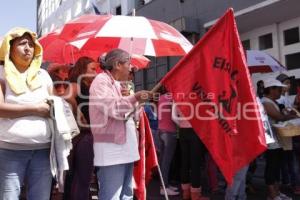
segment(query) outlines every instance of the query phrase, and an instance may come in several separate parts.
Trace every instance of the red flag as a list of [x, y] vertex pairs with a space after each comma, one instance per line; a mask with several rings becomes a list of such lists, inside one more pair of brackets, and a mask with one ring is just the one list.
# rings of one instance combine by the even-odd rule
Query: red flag
[[243, 48], [240, 41], [232, 9], [229, 9], [225, 14], [209, 31], [198, 43], [189, 54], [184, 57], [164, 78], [161, 82], [173, 95], [173, 99], [185, 117], [190, 117], [189, 121], [194, 129], [209, 151], [222, 172], [227, 182], [231, 183], [233, 177], [236, 172], [251, 161], [266, 149], [264, 131], [260, 117], [248, 70], [246, 64]]
[[135, 163], [134, 170], [134, 176], [135, 184], [134, 193], [138, 200], [146, 200], [146, 186], [149, 182], [151, 179], [152, 171], [158, 164], [157, 157], [154, 144], [150, 127], [149, 122], [146, 115], [144, 111], [140, 113], [139, 135], [139, 147], [140, 159], [139, 161]]

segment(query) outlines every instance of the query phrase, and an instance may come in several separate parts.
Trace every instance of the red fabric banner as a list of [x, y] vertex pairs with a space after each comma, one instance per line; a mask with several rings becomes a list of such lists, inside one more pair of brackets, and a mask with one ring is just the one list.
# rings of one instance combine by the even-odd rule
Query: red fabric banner
[[241, 168], [249, 163], [266, 149], [263, 125], [260, 118], [259, 112], [246, 63], [244, 52], [239, 37], [232, 9], [229, 9], [225, 14], [206, 34], [196, 45], [164, 78], [161, 82], [173, 96], [175, 102], [183, 114], [190, 122], [200, 138], [206, 146], [219, 167], [228, 183], [231, 183], [234, 175]]
[[139, 200], [146, 200], [146, 186], [149, 182], [151, 179], [152, 171], [158, 164], [156, 152], [149, 123], [148, 119], [144, 111], [142, 111], [140, 115], [139, 132], [139, 146], [140, 160], [134, 164], [134, 179], [135, 183], [134, 194]]

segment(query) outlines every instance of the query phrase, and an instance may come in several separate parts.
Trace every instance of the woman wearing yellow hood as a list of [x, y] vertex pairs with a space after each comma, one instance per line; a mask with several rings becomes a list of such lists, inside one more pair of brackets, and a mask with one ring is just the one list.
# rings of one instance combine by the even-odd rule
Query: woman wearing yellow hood
[[40, 68], [42, 60], [42, 49], [36, 38], [36, 34], [24, 28], [16, 28], [8, 32], [4, 39], [0, 51], [0, 131], [0, 199], [18, 200], [20, 195], [20, 188], [26, 180], [27, 200], [47, 200], [50, 198], [51, 182], [52, 177], [50, 170], [49, 154], [51, 134], [47, 118], [50, 116], [49, 105], [44, 101], [52, 92], [52, 82], [50, 77], [46, 71]]

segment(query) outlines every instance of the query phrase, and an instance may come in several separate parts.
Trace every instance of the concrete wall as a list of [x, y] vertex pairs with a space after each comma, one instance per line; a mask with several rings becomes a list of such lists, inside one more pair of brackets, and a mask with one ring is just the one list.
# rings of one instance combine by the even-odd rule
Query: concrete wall
[[[196, 35], [189, 35], [185, 32], [186, 36], [190, 39], [194, 37], [195, 38], [199, 37], [205, 33], [203, 26], [206, 22], [213, 20], [221, 16], [228, 8], [232, 6], [236, 10], [240, 10], [242, 9], [263, 1], [264, 0], [221, 0], [183, 0], [183, 4], [178, 0], [153, 0], [150, 2], [142, 6], [136, 10], [136, 15], [144, 16], [152, 19], [166, 22], [171, 24], [178, 19], [184, 16], [186, 18], [191, 19], [195, 19], [197, 23], [191, 20], [188, 22], [187, 26], [195, 26], [188, 29], [194, 30], [198, 30]], [[137, 90], [142, 89], [151, 89], [155, 84], [158, 81], [166, 74], [168, 70], [175, 66], [175, 65], [180, 58], [178, 57], [170, 57], [168, 58], [151, 58], [152, 62], [150, 68], [136, 73], [135, 81]]]
[[102, 14], [116, 14], [115, 12], [117, 7], [121, 6], [122, 15], [126, 15], [132, 12], [134, 5], [134, 0], [62, 0], [64, 1], [56, 0], [39, 0], [38, 3], [37, 22], [38, 26], [37, 27], [37, 31], [39, 35], [43, 35], [54, 30], [55, 29], [60, 27], [67, 22], [83, 14], [94, 13], [92, 6], [92, 2]]
[[[300, 52], [300, 42], [294, 44], [288, 45], [284, 45], [284, 31], [288, 29], [298, 27], [300, 30], [300, 17], [289, 20], [279, 23], [275, 23], [270, 25], [254, 29], [246, 33], [241, 34], [241, 40], [250, 40], [250, 45], [252, 50], [259, 50], [259, 36], [264, 35], [270, 33], [272, 33], [273, 39], [273, 48], [263, 50], [273, 56], [285, 66], [286, 66], [286, 55], [287, 55]], [[299, 67], [300, 69], [300, 64]]]
[[[239, 11], [259, 3], [272, 2], [272, 0], [151, 0], [145, 0], [145, 5], [141, 5], [138, 0], [45, 0], [38, 0], [39, 9], [37, 13], [38, 15], [38, 34], [44, 34], [62, 25], [67, 21], [84, 13], [93, 13], [90, 2], [94, 2], [101, 13], [108, 13], [115, 14], [116, 7], [121, 5], [123, 15], [131, 14], [135, 5], [141, 6], [136, 9], [136, 14], [168, 23], [172, 25], [183, 33], [192, 43], [196, 43], [199, 38], [205, 33], [204, 24], [220, 17], [229, 7], [233, 7], [235, 11]], [[275, 57], [284, 65], [286, 64], [286, 55], [300, 52], [300, 43], [289, 45], [284, 45], [284, 40], [283, 31], [290, 28], [296, 27], [300, 27], [300, 14], [289, 18], [280, 18], [276, 13], [272, 12], [274, 7], [270, 6], [267, 10], [268, 13], [275, 15], [262, 25], [257, 22], [265, 21], [259, 18], [264, 16], [265, 11], [260, 11], [261, 16], [256, 16], [256, 12], [248, 17], [248, 15], [237, 17], [237, 22], [249, 28], [240, 32], [242, 40], [250, 40], [251, 49], [259, 49], [259, 36], [272, 32], [273, 40], [273, 48], [264, 50]], [[147, 88], [149, 89], [170, 69], [175, 65], [179, 58], [170, 57], [168, 58], [151, 58], [152, 63], [149, 69], [141, 71], [136, 74], [136, 81], [137, 89]], [[297, 5], [300, 3], [296, 0], [281, 0], [276, 9], [281, 11], [280, 15], [285, 16], [291, 12], [292, 8], [297, 6], [289, 6], [283, 11], [284, 4], [289, 5]], [[249, 26], [250, 22], [248, 19], [252, 19], [251, 23], [257, 26]]]
[[[221, 0], [180, 0], [184, 2], [182, 3], [178, 0], [152, 0], [152, 1], [138, 8], [136, 14], [175, 25], [172, 23], [183, 16], [187, 18], [196, 19], [197, 23], [191, 24], [188, 25], [197, 26], [189, 29], [198, 29], [197, 33], [199, 39], [205, 32], [203, 25], [206, 23], [219, 18], [229, 7], [233, 7], [235, 11], [239, 11], [259, 3], [271, 2], [271, 0]], [[278, 16], [274, 21], [270, 20], [272, 22], [265, 25], [260, 25], [249, 28], [251, 31], [241, 32], [241, 40], [250, 40], [251, 49], [259, 49], [259, 37], [272, 32], [273, 42], [273, 48], [263, 50], [265, 51], [273, 56], [284, 65], [286, 65], [285, 55], [300, 52], [300, 43], [285, 46], [284, 43], [283, 31], [290, 28], [296, 27], [300, 27], [300, 16], [292, 19], [278, 21]], [[173, 58], [165, 59], [164, 64], [157, 63], [156, 59], [153, 60], [151, 68], [137, 74], [138, 80], [137, 79], [138, 88], [146, 88], [150, 89], [154, 83], [160, 79], [166, 72], [169, 69], [177, 62], [172, 62]], [[259, 17], [252, 13], [252, 23], [256, 21], [259, 22], [260, 17], [264, 16], [264, 12], [262, 12]], [[242, 24], [247, 27], [247, 19], [245, 22], [245, 17], [242, 17]], [[287, 14], [290, 10], [281, 10], [283, 15]], [[280, 10], [280, 6], [277, 6], [277, 10]], [[237, 22], [241, 19], [237, 16]], [[159, 67], [165, 64], [165, 67]], [[279, 2], [284, 4], [284, 1]], [[176, 27], [177, 29], [181, 30], [180, 28]], [[293, 1], [289, 1], [290, 4]], [[268, 12], [271, 12], [269, 8]]]
[[152, 1], [137, 9], [137, 15], [143, 15], [143, 16], [162, 21], [169, 23], [183, 16], [200, 19], [200, 21], [204, 23], [217, 18], [225, 12], [229, 7], [233, 7], [235, 10], [239, 10], [264, 1], [264, 0], [219, 0], [183, 0], [184, 2], [182, 3], [178, 0], [152, 0]]

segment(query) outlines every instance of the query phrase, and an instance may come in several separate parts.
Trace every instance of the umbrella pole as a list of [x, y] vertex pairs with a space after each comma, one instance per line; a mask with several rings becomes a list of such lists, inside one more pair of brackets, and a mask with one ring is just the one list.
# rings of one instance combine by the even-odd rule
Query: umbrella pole
[[133, 42], [133, 38], [131, 36], [130, 40], [129, 53], [131, 56], [132, 54]]

